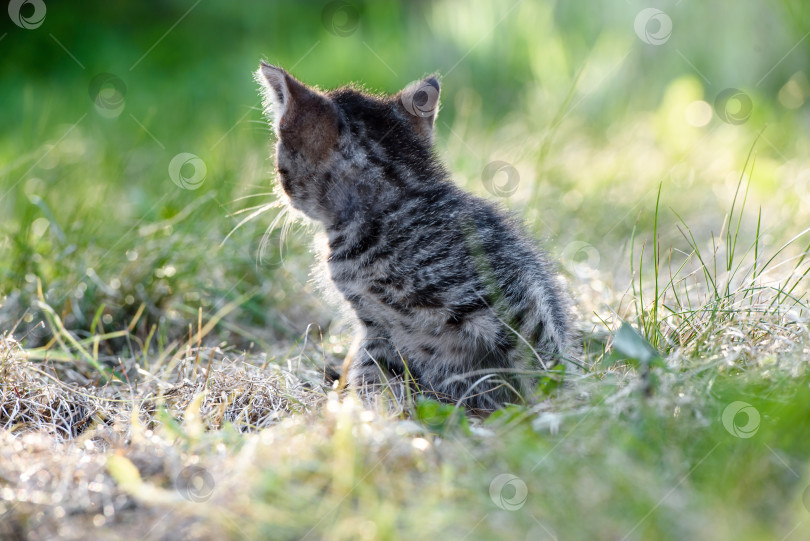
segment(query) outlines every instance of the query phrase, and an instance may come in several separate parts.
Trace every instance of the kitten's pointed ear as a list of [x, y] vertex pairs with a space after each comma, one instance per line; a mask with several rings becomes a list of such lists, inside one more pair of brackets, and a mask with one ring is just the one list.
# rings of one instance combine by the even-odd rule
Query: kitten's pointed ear
[[428, 144], [432, 143], [434, 123], [438, 113], [439, 105], [440, 85], [437, 77], [433, 75], [410, 84], [396, 96], [399, 106], [405, 113], [417, 134], [426, 140]]
[[334, 103], [321, 93], [301, 83], [283, 69], [262, 62], [255, 78], [264, 86], [263, 96], [265, 112], [271, 121], [278, 137], [290, 146], [305, 154], [313, 160], [323, 158], [329, 150], [337, 145], [339, 137], [339, 113]]
[[264, 112], [271, 121], [276, 131], [293, 121], [293, 117], [300, 117], [308, 111], [316, 108], [315, 104], [326, 100], [320, 93], [310, 88], [282, 69], [262, 61], [256, 74], [256, 79], [264, 88], [263, 94], [264, 98]]
[[277, 129], [282, 117], [290, 102], [290, 92], [288, 78], [292, 79], [287, 72], [281, 68], [266, 63], [261, 61], [259, 70], [255, 74], [255, 78], [263, 87], [263, 101], [265, 113]]

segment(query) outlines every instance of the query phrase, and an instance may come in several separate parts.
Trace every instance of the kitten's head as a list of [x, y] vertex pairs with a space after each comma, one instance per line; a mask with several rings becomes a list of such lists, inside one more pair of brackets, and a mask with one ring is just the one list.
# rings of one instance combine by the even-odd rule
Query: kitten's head
[[431, 149], [434, 122], [438, 110], [439, 84], [434, 76], [414, 83], [395, 95], [382, 97], [370, 95], [349, 86], [324, 93], [303, 84], [282, 69], [262, 62], [255, 79], [263, 86], [264, 110], [277, 136], [275, 163], [282, 189], [290, 204], [310, 218], [329, 224], [346, 219], [386, 191], [385, 184], [396, 180], [389, 178], [395, 169], [414, 170], [414, 175], [419, 177], [419, 170], [433, 170]]

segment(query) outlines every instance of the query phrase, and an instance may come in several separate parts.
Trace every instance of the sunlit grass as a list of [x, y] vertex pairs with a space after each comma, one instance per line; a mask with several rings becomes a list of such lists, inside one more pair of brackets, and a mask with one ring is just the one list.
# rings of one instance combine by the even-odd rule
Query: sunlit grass
[[[245, 302], [238, 298], [207, 321], [199, 310], [183, 339], [151, 346], [155, 330], [142, 342], [135, 331], [145, 311], [140, 309], [120, 331], [97, 329], [84, 339], [65, 328], [59, 316], [40, 297], [52, 341], [41, 348], [24, 350], [8, 336], [3, 341], [2, 423], [9, 453], [20, 453], [16, 443], [78, 461], [73, 481], [54, 475], [17, 485], [12, 497], [16, 520], [30, 520], [38, 505], [50, 505], [67, 529], [99, 527], [113, 532], [129, 513], [113, 504], [101, 519], [81, 511], [101, 502], [132, 501], [155, 537], [177, 530], [235, 537], [387, 538], [408, 535], [449, 535], [483, 539], [522, 536], [615, 539], [677, 539], [687, 537], [758, 539], [786, 530], [803, 536], [806, 441], [800, 429], [810, 411], [806, 363], [808, 348], [804, 251], [761, 247], [759, 230], [753, 240], [738, 233], [746, 186], [739, 181], [740, 199], [720, 223], [724, 245], [704, 254], [692, 230], [685, 221], [681, 226], [692, 252], [681, 254], [674, 271], [663, 264], [670, 248], [660, 245], [658, 219], [654, 217], [651, 242], [638, 231], [630, 246], [652, 246], [632, 254], [628, 303], [618, 290], [616, 309], [585, 334], [584, 371], [570, 373], [564, 386], [543, 387], [545, 401], [533, 406], [512, 406], [484, 420], [460, 416], [458, 409], [433, 402], [379, 403], [377, 408], [362, 407], [353, 396], [339, 397], [323, 381], [324, 352], [319, 334], [275, 359], [202, 345], [220, 320]], [[746, 415], [727, 411], [740, 401], [757, 413], [755, 424]], [[7, 462], [6, 478], [22, 471], [26, 464], [18, 458]], [[50, 441], [24, 435], [35, 429], [55, 437]], [[65, 486], [72, 487], [69, 503], [56, 503]], [[666, 196], [662, 188], [652, 211], [656, 217]], [[163, 524], [150, 513], [152, 509], [172, 516]], [[95, 489], [76, 483], [93, 474]], [[639, 331], [619, 326], [623, 318], [634, 323]], [[744, 489], [755, 481], [758, 491]]]
[[[367, 3], [357, 32], [343, 38], [323, 28], [321, 6], [286, 3], [202, 4], [133, 70], [132, 65], [189, 7], [167, 2], [165, 18], [113, 3], [74, 13], [48, 2], [48, 27], [37, 33], [12, 30], [0, 43], [14, 50], [0, 93], [6, 127], [0, 139], [0, 537], [115, 538], [137, 529], [145, 538], [362, 539], [428, 538], [509, 539], [805, 539], [809, 534], [808, 417], [808, 300], [810, 187], [803, 45], [768, 72], [806, 31], [805, 7], [786, 0], [787, 17], [755, 3], [716, 13], [717, 5], [666, 6], [677, 27], [666, 47], [646, 46], [632, 31], [638, 5], [596, 2], [588, 12], [575, 3]], [[375, 91], [393, 92], [427, 72], [444, 74], [435, 148], [461, 186], [510, 208], [557, 262], [577, 303], [581, 367], [541, 378], [536, 398], [481, 419], [447, 404], [385, 394], [371, 407], [333, 389], [328, 368], [339, 366], [351, 338], [340, 308], [324, 298], [312, 279], [312, 226], [290, 221], [274, 197], [269, 135], [250, 73], [263, 55], [322, 88], [359, 80]], [[103, 116], [88, 98], [88, 81], [101, 72], [114, 74], [127, 84], [124, 108], [118, 117]], [[171, 158], [188, 151], [203, 159], [208, 175], [196, 190], [183, 189], [169, 177]], [[724, 121], [715, 101], [722, 89], [740, 86], [755, 104], [748, 119], [737, 124]], [[486, 165], [505, 161], [518, 173], [514, 187], [488, 184], [482, 178]], [[751, 55], [750, 20], [779, 29]], [[87, 68], [82, 70], [61, 53], [48, 33], [58, 37]], [[122, 29], [109, 21], [149, 19]], [[705, 36], [737, 46], [707, 47]], [[108, 34], [80, 30], [93, 23]]]

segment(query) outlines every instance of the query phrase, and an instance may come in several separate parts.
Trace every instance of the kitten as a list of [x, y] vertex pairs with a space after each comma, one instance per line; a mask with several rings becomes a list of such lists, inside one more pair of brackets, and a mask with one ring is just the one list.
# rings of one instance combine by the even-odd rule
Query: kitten
[[373, 96], [348, 86], [324, 93], [304, 85], [282, 69], [262, 62], [255, 78], [263, 85], [265, 111], [277, 134], [276, 168], [287, 203], [324, 227], [328, 242], [327, 261], [330, 277], [357, 316], [359, 330], [347, 360], [349, 386], [367, 394], [393, 378], [414, 382], [421, 392], [486, 412], [506, 404], [531, 398], [539, 370], [550, 368], [563, 358], [571, 340], [570, 304], [549, 262], [532, 244], [518, 225], [493, 204], [458, 189], [431, 150], [440, 87], [436, 77], [428, 77], [389, 97]]

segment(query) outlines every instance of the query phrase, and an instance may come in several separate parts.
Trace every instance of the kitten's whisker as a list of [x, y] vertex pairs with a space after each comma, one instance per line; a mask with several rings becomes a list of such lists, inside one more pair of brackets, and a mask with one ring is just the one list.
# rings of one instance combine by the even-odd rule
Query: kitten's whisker
[[249, 194], [232, 200], [228, 203], [234, 203], [242, 200], [256, 197], [271, 196], [275, 195], [274, 192], [264, 192], [266, 193]]
[[257, 265], [262, 264], [264, 260], [265, 253], [270, 241], [270, 237], [274, 229], [275, 228], [271, 225], [264, 232], [260, 241], [259, 248], [257, 256]]
[[275, 202], [273, 202], [262, 206], [252, 213], [240, 221], [228, 234], [223, 240], [220, 244], [222, 247], [230, 237], [235, 232], [240, 228], [247, 222], [269, 210], [275, 206]]
[[230, 218], [249, 212], [253, 211], [257, 209], [267, 207], [268, 203], [258, 205], [245, 208], [235, 211], [227, 215], [228, 218]]
[[283, 250], [288, 238], [290, 231], [295, 224], [294, 220], [293, 220], [291, 215], [288, 213], [286, 217], [285, 221], [282, 227], [280, 241], [279, 251], [279, 256], [283, 264]]
[[257, 261], [260, 264], [263, 260], [267, 245], [271, 234], [276, 228], [278, 224], [288, 213], [288, 208], [285, 206], [281, 206], [280, 212], [276, 215], [274, 219], [265, 231], [260, 242], [259, 251]]

